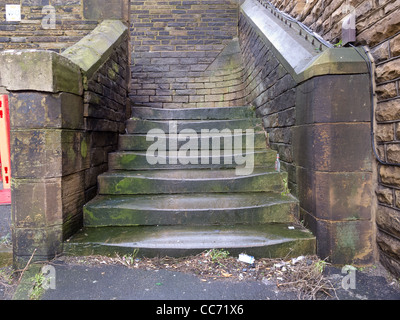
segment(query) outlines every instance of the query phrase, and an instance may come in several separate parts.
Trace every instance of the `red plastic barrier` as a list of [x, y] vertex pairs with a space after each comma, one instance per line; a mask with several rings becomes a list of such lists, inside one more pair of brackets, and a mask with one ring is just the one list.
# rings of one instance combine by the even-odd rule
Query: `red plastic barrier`
[[0, 152], [1, 162], [2, 166], [1, 167], [3, 183], [3, 189], [10, 189], [11, 185], [11, 178], [10, 155], [10, 125], [8, 99], [8, 95], [0, 95]]

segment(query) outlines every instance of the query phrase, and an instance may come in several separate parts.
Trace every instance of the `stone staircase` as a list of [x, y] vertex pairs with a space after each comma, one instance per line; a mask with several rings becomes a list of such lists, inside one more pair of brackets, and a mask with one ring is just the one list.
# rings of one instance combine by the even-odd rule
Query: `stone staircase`
[[[126, 122], [127, 133], [119, 137], [119, 151], [109, 154], [109, 171], [98, 177], [99, 195], [84, 206], [84, 228], [64, 243], [64, 252], [72, 254], [130, 254], [137, 248], [140, 256], [181, 256], [198, 253], [206, 249], [217, 248], [226, 249], [232, 254], [246, 253], [258, 257], [283, 257], [315, 253], [315, 238], [311, 233], [295, 223], [295, 218], [298, 214], [298, 201], [289, 194], [284, 195], [286, 172], [276, 172], [274, 168], [276, 152], [267, 148], [261, 121], [249, 107], [178, 109], [156, 109], [145, 107], [133, 107], [133, 117]], [[225, 142], [235, 147], [230, 151]], [[250, 150], [247, 141], [255, 145]], [[254, 130], [254, 140], [252, 133], [245, 130]], [[154, 149], [158, 152], [148, 152]]]

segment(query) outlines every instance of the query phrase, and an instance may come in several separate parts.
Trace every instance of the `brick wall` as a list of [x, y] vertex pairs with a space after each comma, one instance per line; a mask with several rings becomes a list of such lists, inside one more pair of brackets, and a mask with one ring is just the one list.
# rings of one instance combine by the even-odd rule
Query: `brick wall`
[[[0, 50], [9, 49], [39, 49], [52, 50], [57, 52], [61, 52], [66, 48], [77, 42], [97, 26], [98, 20], [88, 20], [84, 18], [82, 0], [67, 1], [55, 0], [0, 0]], [[7, 22], [5, 18], [5, 4], [17, 4], [21, 5], [21, 22]], [[42, 26], [42, 19], [48, 15], [42, 12], [42, 8], [47, 5], [52, 5], [55, 9], [55, 29], [44, 29]]]
[[[270, 0], [276, 7], [290, 14], [333, 43], [337, 43], [341, 37], [341, 21], [348, 13], [348, 9], [354, 9], [356, 17], [356, 45], [365, 45], [370, 48], [376, 64], [376, 95], [377, 101], [375, 113], [375, 134], [377, 146], [377, 153], [383, 162], [400, 163], [400, 93], [399, 89], [400, 81], [400, 3], [396, 0], [383, 1], [379, 0], [375, 1], [369, 0], [353, 1], [333, 0], [329, 1], [319, 0], [302, 1]], [[380, 259], [384, 265], [396, 275], [400, 275], [400, 170], [398, 166], [381, 164], [376, 162], [378, 174], [378, 185], [376, 189], [378, 206], [376, 216], [377, 227], [377, 240], [380, 251]]]
[[131, 0], [132, 85], [131, 98], [134, 103], [155, 107], [171, 108], [190, 107], [210, 107], [243, 104], [241, 83], [242, 69], [238, 62], [220, 56], [221, 66], [216, 63], [210, 67], [221, 52], [237, 36], [238, 12], [238, 4], [232, 0], [186, 0], [170, 1], [148, 0]]

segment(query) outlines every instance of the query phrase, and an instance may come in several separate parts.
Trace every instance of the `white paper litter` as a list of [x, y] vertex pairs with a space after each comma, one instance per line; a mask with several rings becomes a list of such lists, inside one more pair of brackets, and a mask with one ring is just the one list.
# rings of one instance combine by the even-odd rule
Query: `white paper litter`
[[253, 264], [255, 260], [256, 259], [252, 256], [250, 256], [246, 254], [239, 254], [239, 258], [238, 260], [242, 262], [248, 263], [249, 264]]

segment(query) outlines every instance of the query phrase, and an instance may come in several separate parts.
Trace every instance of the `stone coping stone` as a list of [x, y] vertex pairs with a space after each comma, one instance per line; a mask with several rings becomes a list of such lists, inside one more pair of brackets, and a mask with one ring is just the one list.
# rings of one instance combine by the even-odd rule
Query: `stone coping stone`
[[83, 79], [82, 74], [89, 79], [110, 56], [114, 48], [120, 44], [127, 34], [128, 29], [120, 20], [105, 20], [94, 30], [80, 41], [67, 49], [61, 54], [52, 51], [31, 49], [17, 50], [7, 50], [0, 52], [0, 86], [10, 91], [36, 91], [56, 93], [59, 92], [66, 92], [81, 95], [83, 94]]
[[[297, 31], [283, 22], [256, 0], [246, 0], [241, 7], [241, 13], [245, 16], [255, 29], [259, 36], [262, 38], [285, 68], [292, 76], [297, 83], [300, 83], [315, 76], [330, 74], [344, 74], [369, 73], [366, 62], [367, 56], [361, 51], [354, 48], [328, 48], [321, 45], [322, 50], [314, 45]], [[314, 43], [319, 41], [314, 38]]]
[[26, 91], [30, 90], [34, 91], [51, 92], [53, 93], [62, 91], [79, 95], [83, 94], [82, 78], [80, 68], [74, 63], [65, 57], [56, 53], [51, 51], [26, 49], [28, 50], [7, 50], [0, 52], [0, 64], [2, 67], [0, 70], [0, 85], [11, 91]]
[[78, 42], [64, 51], [61, 55], [68, 58], [79, 66], [83, 71], [88, 79], [92, 76], [99, 67], [109, 58], [113, 51], [113, 48], [120, 44], [126, 35], [127, 35], [128, 29], [120, 20], [105, 20], [88, 35]]

